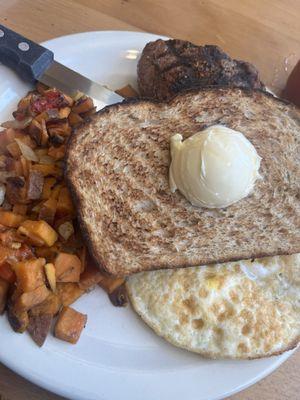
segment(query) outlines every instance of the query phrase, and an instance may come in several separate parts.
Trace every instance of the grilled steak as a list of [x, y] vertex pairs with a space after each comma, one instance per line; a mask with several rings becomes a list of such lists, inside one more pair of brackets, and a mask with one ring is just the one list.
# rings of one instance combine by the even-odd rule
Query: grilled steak
[[166, 100], [182, 90], [196, 86], [222, 86], [226, 85], [257, 89], [264, 87], [254, 66], [249, 63], [232, 59], [218, 47], [213, 45], [197, 46], [187, 41], [179, 40], [170, 40], [164, 41], [160, 39], [156, 41], [148, 43], [144, 49], [138, 64], [138, 83], [140, 92], [143, 97], [155, 98], [159, 100]]

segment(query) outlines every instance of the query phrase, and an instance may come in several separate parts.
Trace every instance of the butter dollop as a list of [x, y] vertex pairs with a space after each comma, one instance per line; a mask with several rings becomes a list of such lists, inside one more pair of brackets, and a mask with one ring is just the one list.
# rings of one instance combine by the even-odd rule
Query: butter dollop
[[176, 134], [171, 137], [171, 163], [169, 171], [169, 182], [171, 191], [174, 192], [178, 189], [192, 205], [201, 207], [214, 208], [221, 208], [226, 207], [248, 196], [253, 189], [256, 179], [260, 176], [259, 171], [261, 158], [252, 144], [242, 133], [221, 125], [214, 125], [193, 135], [183, 141], [182, 135]]

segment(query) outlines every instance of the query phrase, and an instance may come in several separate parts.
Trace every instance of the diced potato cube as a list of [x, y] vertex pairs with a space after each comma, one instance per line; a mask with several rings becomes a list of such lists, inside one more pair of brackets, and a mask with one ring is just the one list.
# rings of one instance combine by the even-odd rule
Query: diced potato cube
[[62, 216], [68, 214], [73, 215], [75, 212], [71, 196], [68, 189], [65, 187], [63, 187], [60, 192], [58, 198], [57, 210], [57, 214], [58, 216]]
[[54, 218], [56, 213], [57, 205], [57, 200], [51, 197], [43, 203], [39, 211], [39, 215], [38, 219], [46, 221], [49, 224], [53, 224]]
[[48, 314], [43, 314], [45, 315], [40, 315], [36, 316], [30, 315], [29, 318], [29, 326], [28, 324], [27, 330], [30, 335], [36, 344], [40, 347], [42, 347], [50, 331], [52, 319], [53, 319], [52, 315]]
[[22, 310], [18, 308], [15, 305], [11, 304], [8, 307], [7, 314], [8, 320], [12, 328], [15, 332], [21, 333], [25, 332], [27, 328], [29, 323], [29, 319], [28, 314], [26, 310]]
[[44, 272], [45, 258], [39, 258], [37, 259], [32, 259], [20, 262], [15, 265], [14, 268], [17, 278], [17, 284], [22, 292], [30, 292], [43, 285], [45, 280]]
[[72, 304], [85, 293], [85, 291], [79, 287], [78, 283], [57, 283], [57, 285], [56, 292], [60, 299], [63, 306], [68, 306]]
[[15, 214], [14, 212], [8, 211], [0, 211], [0, 224], [1, 224], [8, 227], [18, 227], [26, 218], [23, 216], [25, 215]]
[[55, 292], [56, 288], [56, 273], [55, 266], [51, 263], [47, 263], [45, 266], [45, 271], [48, 282], [52, 291]]
[[57, 256], [54, 262], [56, 273], [56, 278], [58, 282], [79, 282], [81, 269], [81, 262], [79, 258], [75, 255], [61, 252]]
[[33, 171], [37, 171], [43, 174], [44, 177], [48, 176], [61, 177], [63, 174], [63, 172], [61, 168], [54, 164], [50, 165], [44, 164], [36, 164], [31, 167], [31, 168]]
[[43, 285], [30, 292], [23, 293], [19, 298], [17, 301], [16, 305], [18, 309], [29, 311], [32, 307], [36, 306], [46, 300], [49, 295], [49, 291], [45, 285]]
[[30, 237], [30, 234], [32, 234], [43, 242], [43, 245], [46, 245], [50, 247], [57, 241], [58, 237], [57, 233], [55, 231], [47, 222], [41, 220], [37, 221], [27, 220], [23, 222], [18, 230], [19, 232], [20, 233], [26, 236]]
[[45, 200], [47, 200], [51, 195], [52, 194], [52, 190], [56, 183], [56, 179], [52, 177], [51, 177], [44, 179], [44, 183], [41, 198]]
[[13, 143], [8, 144], [6, 148], [9, 153], [16, 159], [20, 157], [22, 153], [21, 153], [19, 145], [15, 142], [11, 142]]
[[[15, 282], [16, 280], [16, 275], [12, 268], [7, 262], [3, 261], [0, 265], [0, 278], [1, 278], [11, 284]], [[6, 255], [2, 254], [1, 253], [3, 253], [3, 246], [0, 247], [0, 258], [5, 260], [6, 259]]]
[[21, 215], [26, 215], [27, 211], [27, 205], [23, 204], [15, 204], [13, 208], [13, 213]]
[[55, 328], [55, 336], [60, 339], [68, 342], [73, 344], [77, 343], [80, 337], [81, 333], [85, 326], [87, 321], [87, 316], [69, 307], [64, 307], [59, 316]]
[[78, 114], [85, 113], [94, 107], [94, 105], [92, 99], [88, 97], [84, 96], [82, 96], [79, 100], [78, 99], [72, 108], [72, 112]]

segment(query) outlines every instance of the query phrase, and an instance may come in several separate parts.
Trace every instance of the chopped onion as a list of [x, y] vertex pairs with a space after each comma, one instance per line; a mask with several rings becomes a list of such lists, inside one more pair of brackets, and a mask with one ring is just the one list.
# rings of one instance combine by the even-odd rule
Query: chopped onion
[[22, 140], [16, 138], [15, 140], [19, 146], [20, 150], [22, 154], [26, 160], [31, 161], [38, 162], [39, 160], [37, 156], [33, 150], [27, 145], [21, 141]]
[[4, 184], [0, 184], [0, 205], [2, 205], [4, 201], [5, 196], [6, 188]]
[[67, 240], [71, 237], [74, 232], [74, 228], [72, 222], [69, 222], [69, 221], [60, 225], [58, 229], [59, 234], [63, 237], [63, 239]]
[[31, 123], [32, 119], [32, 117], [26, 117], [26, 118], [20, 121], [16, 120], [7, 121], [1, 124], [1, 127], [8, 129], [8, 128], [17, 129], [25, 129]]

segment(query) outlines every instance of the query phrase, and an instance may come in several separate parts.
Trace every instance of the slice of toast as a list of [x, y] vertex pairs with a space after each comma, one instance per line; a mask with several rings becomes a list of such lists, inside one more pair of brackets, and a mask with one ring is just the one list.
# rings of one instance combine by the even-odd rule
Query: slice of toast
[[[136, 100], [110, 106], [95, 115], [89, 123], [79, 128], [71, 137], [67, 152], [66, 175], [78, 212], [82, 229], [92, 254], [105, 270], [114, 275], [126, 275], [140, 271], [201, 265], [213, 263], [300, 252], [300, 110], [261, 91], [253, 91], [237, 88], [204, 88], [181, 93], [168, 103], [157, 103], [146, 100]], [[172, 135], [179, 132], [185, 138], [213, 124], [223, 124], [244, 134], [252, 143], [262, 158], [260, 172], [262, 179], [257, 180], [252, 194], [225, 209], [210, 209], [193, 207], [178, 191], [172, 194], [169, 188], [168, 173], [170, 161], [169, 143]]]

